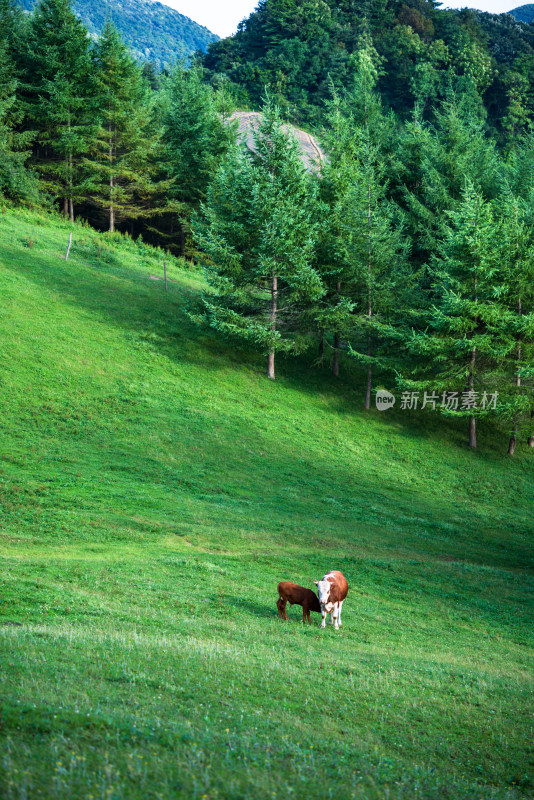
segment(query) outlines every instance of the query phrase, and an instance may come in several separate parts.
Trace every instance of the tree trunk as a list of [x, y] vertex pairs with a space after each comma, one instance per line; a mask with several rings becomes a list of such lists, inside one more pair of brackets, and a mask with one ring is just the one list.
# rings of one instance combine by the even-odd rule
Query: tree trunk
[[[368, 263], [367, 267], [368, 271], [368, 317], [370, 322], [372, 317], [373, 309], [372, 287], [371, 278], [372, 271], [371, 266], [371, 185], [368, 181], [368, 211], [367, 215], [368, 245]], [[369, 364], [367, 375], [367, 382], [365, 404], [365, 411], [370, 409], [372, 382], [372, 368]], [[368, 339], [367, 355], [371, 357], [371, 336], [369, 332]]]
[[67, 219], [69, 218], [69, 214], [68, 199], [66, 198], [65, 197], [63, 203], [64, 207], [63, 210], [64, 218]]
[[[513, 421], [514, 426], [512, 434], [509, 441], [508, 452], [510, 456], [514, 455], [517, 443], [518, 426], [519, 420], [516, 414]], [[518, 370], [515, 381], [515, 384], [518, 389], [521, 387], [521, 368], [522, 348], [521, 343], [519, 343], [517, 353]], [[522, 310], [521, 298], [518, 299], [518, 315], [521, 316]]]
[[[513, 455], [515, 451], [517, 443], [518, 427], [519, 420], [517, 415], [515, 415], [513, 421], [513, 431], [509, 441], [508, 454]], [[518, 375], [518, 381], [520, 380]]]
[[372, 379], [372, 367], [370, 366], [368, 367], [367, 380], [366, 396], [365, 403], [365, 410], [369, 410], [371, 401]]
[[[274, 333], [276, 329], [277, 317], [277, 299], [278, 293], [277, 276], [272, 276], [271, 295], [271, 311], [270, 315], [271, 325], [271, 329]], [[268, 367], [267, 372], [268, 378], [274, 380], [275, 378], [275, 352], [273, 348], [268, 355]]]
[[70, 221], [74, 223], [74, 213], [72, 196], [73, 190], [73, 158], [71, 152], [68, 157], [69, 175], [69, 191], [70, 195], [69, 200], [69, 213]]
[[513, 455], [515, 451], [517, 443], [518, 425], [518, 416], [516, 415], [513, 420], [513, 425], [514, 425], [512, 434], [509, 441], [508, 454]]
[[[469, 419], [469, 447], [473, 448], [477, 448], [476, 433], [476, 419], [473, 414]], [[474, 372], [476, 357], [476, 348], [474, 348], [471, 353], [469, 379], [469, 389], [474, 391]]]
[[[332, 373], [335, 377], [339, 377], [339, 366], [340, 354], [339, 350], [340, 346], [340, 335], [337, 330], [334, 335], [334, 353], [332, 367]], [[339, 296], [341, 289], [341, 283], [337, 282], [336, 286], [336, 290]]]
[[109, 184], [110, 190], [109, 195], [110, 199], [109, 218], [109, 231], [114, 233], [115, 225], [115, 211], [113, 203], [114, 197], [113, 199], [114, 179], [113, 174], [111, 171], [113, 164], [113, 142], [111, 121], [108, 126], [109, 142], [109, 157], [110, 175]]
[[[372, 379], [372, 366], [369, 364], [367, 374], [367, 385], [366, 389], [365, 410], [369, 410], [371, 401]], [[372, 350], [371, 339], [371, 335], [369, 332], [368, 336], [367, 349], [367, 355], [371, 358]], [[372, 317], [372, 304], [371, 295], [369, 292], [368, 309], [368, 315], [370, 321]]]
[[476, 449], [477, 445], [476, 434], [476, 419], [474, 415], [469, 418], [469, 447]]
[[339, 376], [339, 358], [340, 354], [339, 350], [340, 342], [340, 336], [338, 331], [334, 335], [334, 353], [332, 367], [332, 374], [337, 377]]
[[[528, 446], [533, 447], [534, 447], [534, 434], [530, 434], [527, 440], [527, 442]], [[534, 409], [532, 409], [530, 414], [531, 418], [531, 422], [534, 426]]]
[[320, 333], [320, 337], [318, 351], [318, 359], [322, 360], [324, 353], [324, 331], [322, 330], [318, 333]]
[[268, 355], [268, 365], [267, 372], [268, 378], [274, 380], [275, 378], [275, 352], [271, 351]]
[[185, 246], [186, 242], [185, 227], [181, 221], [180, 225], [179, 242], [179, 252], [181, 257], [185, 259]]

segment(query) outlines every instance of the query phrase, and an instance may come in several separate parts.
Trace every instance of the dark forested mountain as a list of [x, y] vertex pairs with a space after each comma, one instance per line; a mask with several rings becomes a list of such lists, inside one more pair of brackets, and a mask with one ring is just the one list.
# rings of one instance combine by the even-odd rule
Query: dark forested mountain
[[[215, 41], [219, 38], [207, 29], [171, 8], [150, 0], [74, 0], [73, 9], [92, 35], [96, 37], [102, 30], [107, 18], [111, 19], [125, 42], [137, 58], [152, 61], [159, 67], [190, 56], [198, 50], [204, 51], [210, 43]], [[25, 10], [32, 10], [36, 4], [36, 0], [20, 0]]]
[[415, 102], [429, 110], [445, 96], [452, 82], [462, 91], [467, 83], [471, 83], [484, 102], [491, 126], [503, 137], [508, 129], [517, 132], [518, 120], [522, 124], [534, 109], [534, 27], [517, 22], [510, 14], [493, 15], [468, 9], [457, 11], [439, 9], [433, 0], [268, 0], [260, 0], [256, 11], [239, 25], [236, 35], [211, 44], [203, 61], [213, 77], [224, 75], [233, 83], [239, 100], [257, 108], [267, 87], [287, 116], [297, 123], [319, 124], [333, 87], [339, 89], [350, 85], [355, 71], [355, 56], [366, 37], [371, 37], [380, 61], [379, 91], [386, 105], [402, 116], [410, 113]]
[[517, 20], [525, 23], [530, 24], [534, 22], [534, 4], [528, 4], [519, 7], [508, 12], [510, 14]]

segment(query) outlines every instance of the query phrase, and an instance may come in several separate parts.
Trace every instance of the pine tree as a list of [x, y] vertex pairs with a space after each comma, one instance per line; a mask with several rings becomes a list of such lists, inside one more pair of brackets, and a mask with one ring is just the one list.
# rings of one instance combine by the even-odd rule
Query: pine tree
[[206, 255], [206, 275], [217, 297], [207, 296], [205, 306], [209, 323], [222, 333], [239, 337], [261, 348], [268, 356], [267, 376], [275, 379], [275, 353], [280, 352], [296, 352], [304, 346], [298, 330], [298, 322], [303, 308], [324, 292], [320, 277], [312, 264], [318, 224], [315, 218], [316, 191], [301, 162], [296, 143], [284, 132], [277, 110], [268, 104], [264, 110], [263, 119], [254, 136], [254, 153], [235, 150], [223, 161], [208, 192], [202, 215], [195, 218], [194, 231], [200, 247]]
[[33, 161], [41, 176], [41, 187], [62, 204], [65, 216], [74, 219], [74, 204], [85, 198], [82, 186], [82, 163], [95, 129], [94, 117], [95, 109], [89, 34], [87, 30], [72, 11], [69, 0], [40, 0], [31, 19], [22, 90], [22, 98], [28, 121], [37, 132]]
[[397, 352], [401, 323], [407, 297], [412, 290], [413, 277], [409, 272], [407, 262], [408, 243], [403, 234], [400, 215], [394, 205], [387, 200], [385, 186], [381, 181], [379, 172], [369, 164], [363, 164], [348, 193], [343, 207], [345, 220], [346, 252], [353, 265], [354, 283], [351, 299], [355, 303], [349, 340], [350, 353], [367, 369], [365, 408], [370, 408], [374, 366], [392, 366], [388, 353], [393, 343]]
[[230, 131], [218, 112], [215, 94], [209, 85], [203, 83], [201, 70], [194, 66], [188, 70], [178, 68], [174, 70], [164, 91], [162, 121], [164, 130], [163, 139], [166, 146], [167, 164], [174, 180], [173, 194], [178, 200], [196, 205], [206, 197], [207, 188], [233, 138]]
[[0, 197], [6, 196], [14, 200], [35, 200], [37, 195], [36, 178], [24, 167], [29, 155], [28, 149], [31, 139], [31, 133], [16, 130], [23, 120], [17, 96], [18, 85], [15, 58], [15, 43], [17, 37], [23, 35], [22, 31], [23, 23], [19, 8], [13, 5], [12, 0], [0, 0]]
[[[184, 257], [186, 249], [186, 238], [190, 231], [190, 215], [206, 197], [207, 189], [222, 159], [234, 139], [233, 130], [218, 112], [216, 95], [212, 88], [203, 82], [201, 70], [194, 66], [188, 70], [176, 68], [169, 78], [160, 96], [161, 109], [159, 118], [162, 129], [162, 146], [160, 164], [163, 176], [169, 181], [166, 197], [165, 219], [161, 219], [158, 232], [165, 237], [167, 246], [178, 251]], [[166, 221], [166, 229], [162, 230]]]
[[[509, 169], [508, 179], [511, 191], [522, 205], [525, 220], [530, 219], [530, 232], [534, 227], [533, 217], [534, 212], [534, 136], [532, 133], [517, 143], [516, 147], [511, 151], [508, 165]], [[528, 445], [534, 448], [534, 389], [530, 395], [530, 412], [528, 422]], [[534, 282], [530, 283], [530, 288], [534, 287]]]
[[339, 373], [341, 338], [350, 328], [354, 302], [350, 299], [354, 285], [354, 265], [346, 249], [346, 222], [343, 215], [346, 199], [356, 172], [356, 142], [353, 133], [353, 120], [343, 100], [332, 86], [332, 97], [328, 118], [329, 126], [324, 142], [329, 155], [323, 167], [319, 184], [319, 194], [325, 208], [318, 242], [317, 255], [318, 264], [326, 290], [316, 308], [311, 309], [311, 315], [319, 329], [320, 337], [320, 360], [323, 356], [325, 342], [329, 331], [333, 331], [333, 349], [332, 374], [337, 377]]
[[153, 179], [157, 171], [157, 161], [159, 150], [159, 132], [155, 124], [149, 90], [143, 79], [141, 70], [129, 52], [113, 24], [108, 21], [95, 48], [95, 62], [100, 125], [92, 144], [91, 157], [85, 159], [86, 177], [84, 185], [94, 204], [105, 213], [110, 231], [114, 232], [117, 222], [123, 219], [133, 219], [152, 215], [151, 200], [158, 188]]
[[[0, 45], [3, 51], [2, 64], [2, 84], [5, 88], [11, 80], [20, 83], [21, 71], [21, 62], [27, 51], [27, 41], [28, 27], [26, 18], [17, 0], [0, 0]], [[19, 102], [15, 111], [18, 123], [22, 118]]]
[[428, 263], [448, 224], [447, 212], [456, 210], [462, 201], [464, 185], [468, 179], [486, 200], [496, 197], [499, 192], [501, 166], [494, 142], [487, 138], [485, 131], [485, 117], [480, 98], [473, 86], [469, 82], [459, 94], [449, 87], [447, 100], [436, 110], [433, 124], [424, 122], [419, 107], [415, 109], [412, 120], [408, 123], [403, 135], [399, 137], [398, 161], [401, 165], [397, 173], [392, 175], [392, 193], [407, 211], [408, 232], [413, 242], [414, 256], [419, 264]]
[[514, 455], [520, 431], [530, 427], [534, 405], [534, 192], [527, 200], [517, 196], [508, 188], [495, 204], [498, 223], [492, 245], [492, 253], [495, 266], [493, 278], [493, 292], [503, 312], [492, 320], [492, 328], [499, 340], [500, 348], [499, 369], [495, 377], [500, 393], [500, 415], [509, 426], [510, 436], [508, 451], [509, 455]]
[[500, 326], [503, 315], [502, 303], [495, 292], [495, 264], [492, 245], [496, 235], [496, 225], [491, 205], [471, 184], [467, 183], [458, 209], [448, 213], [442, 240], [432, 258], [429, 273], [432, 283], [434, 304], [428, 313], [426, 329], [413, 332], [410, 344], [411, 350], [425, 360], [417, 379], [404, 382], [404, 388], [424, 390], [429, 399], [425, 405], [438, 406], [443, 413], [466, 417], [469, 421], [469, 447], [477, 448], [476, 418], [490, 412], [491, 379], [503, 354]]
[[353, 90], [342, 98], [334, 97], [331, 115], [331, 132], [327, 139], [329, 158], [323, 171], [321, 195], [328, 208], [322, 232], [321, 251], [321, 270], [330, 289], [318, 310], [317, 318], [322, 329], [334, 325], [334, 347], [333, 374], [338, 375], [341, 337], [348, 342], [349, 352], [367, 367], [366, 410], [370, 407], [373, 372], [379, 349], [384, 353], [386, 342], [386, 328], [391, 325], [392, 309], [399, 306], [410, 282], [406, 266], [406, 243], [400, 231], [400, 214], [387, 197], [386, 167], [392, 139], [392, 121], [383, 111], [375, 88], [378, 77], [377, 54], [368, 40], [358, 53]]

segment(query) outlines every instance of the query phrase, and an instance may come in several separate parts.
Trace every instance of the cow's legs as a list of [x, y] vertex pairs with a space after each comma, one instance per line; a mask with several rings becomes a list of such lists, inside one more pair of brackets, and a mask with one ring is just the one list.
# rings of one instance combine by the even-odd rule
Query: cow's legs
[[280, 596], [276, 604], [277, 606], [280, 618], [288, 620], [287, 614], [286, 611], [286, 605], [287, 601], [286, 601], [281, 597]]
[[333, 610], [334, 624], [335, 630], [339, 629], [340, 610], [340, 605], [336, 603]]
[[321, 628], [325, 628], [326, 624], [326, 611], [324, 607], [322, 606], [321, 605], [321, 609], [322, 621]]
[[341, 619], [341, 614], [343, 602], [342, 600], [339, 604], [338, 617], [338, 621], [340, 628], [342, 624]]
[[330, 615], [329, 624], [331, 625], [333, 624], [334, 614], [334, 609], [332, 609], [331, 613], [330, 611]]

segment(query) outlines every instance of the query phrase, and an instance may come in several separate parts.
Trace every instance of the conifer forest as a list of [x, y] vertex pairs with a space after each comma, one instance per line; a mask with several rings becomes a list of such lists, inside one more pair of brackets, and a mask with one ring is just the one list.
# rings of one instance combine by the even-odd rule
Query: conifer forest
[[[0, 0], [0, 193], [6, 202], [54, 209], [72, 221], [79, 217], [101, 231], [128, 233], [204, 267], [209, 289], [191, 316], [235, 343], [246, 341], [265, 355], [269, 378], [276, 378], [276, 354], [316, 352], [316, 365], [338, 374], [341, 361], [358, 363], [366, 374], [365, 407], [369, 409], [375, 389], [387, 384], [401, 391], [405, 404], [420, 401], [446, 415], [464, 417], [469, 445], [476, 448], [478, 419], [492, 415], [511, 455], [519, 441], [534, 443], [534, 28], [507, 15], [440, 10], [434, 0], [342, 0], [263, 0], [234, 36], [213, 43], [193, 60], [164, 67], [136, 61], [109, 19], [98, 37], [91, 37], [66, 0], [41, 0], [29, 14], [14, 0]], [[305, 129], [321, 143], [322, 155], [312, 167], [304, 164], [285, 122]], [[236, 110], [262, 111], [252, 147], [243, 147], [231, 117]]]

